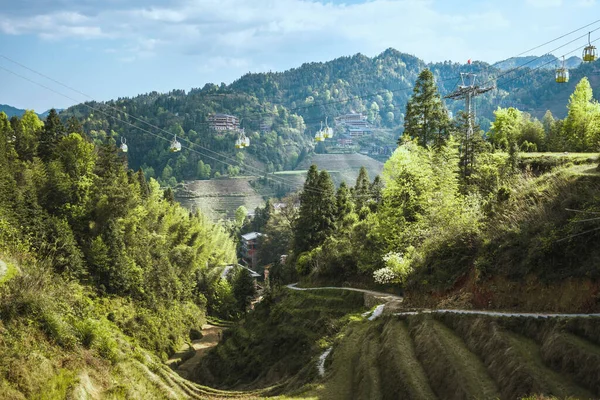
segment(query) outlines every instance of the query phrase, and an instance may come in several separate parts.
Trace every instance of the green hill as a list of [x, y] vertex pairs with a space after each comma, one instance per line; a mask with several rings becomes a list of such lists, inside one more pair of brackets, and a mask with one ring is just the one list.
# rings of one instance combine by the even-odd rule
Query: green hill
[[[308, 63], [284, 72], [248, 73], [229, 85], [207, 84], [203, 87], [162, 93], [152, 92], [131, 98], [122, 98], [103, 103], [93, 102], [87, 104], [99, 110], [94, 112], [82, 105], [72, 107], [60, 114], [65, 120], [74, 115], [82, 121], [85, 131], [96, 140], [107, 133], [118, 139], [125, 136], [129, 145], [128, 162], [132, 169], [142, 168], [148, 176], [156, 177], [162, 184], [174, 186], [177, 181], [203, 178], [198, 165], [200, 161], [211, 166], [210, 176], [244, 174], [248, 175], [296, 169], [306, 155], [314, 151], [313, 136], [327, 116], [331, 124], [334, 117], [351, 112], [360, 112], [367, 116], [368, 123], [376, 130], [391, 132], [381, 144], [393, 146], [402, 129], [406, 104], [417, 76], [422, 69], [429, 68], [434, 74], [440, 92], [443, 96], [456, 89], [461, 71], [478, 74], [478, 83], [486, 85], [496, 84], [498, 88], [478, 98], [476, 104], [479, 124], [485, 129], [489, 127], [495, 108], [514, 106], [540, 117], [548, 108], [556, 117], [564, 117], [568, 98], [581, 77], [588, 76], [594, 90], [600, 87], [598, 63], [582, 64], [571, 70], [571, 81], [564, 85], [555, 84], [553, 71], [549, 69], [508, 71], [477, 61], [470, 65], [448, 62], [428, 64], [414, 56], [389, 49], [372, 58], [359, 54], [326, 62]], [[231, 131], [216, 131], [210, 128], [208, 118], [211, 113], [228, 113], [238, 117], [252, 145], [240, 152], [234, 145], [240, 133]], [[176, 135], [185, 146], [193, 147], [174, 154], [169, 152], [168, 143]], [[464, 107], [463, 101], [449, 101], [445, 103], [455, 115]], [[519, 64], [520, 58], [509, 65]]]

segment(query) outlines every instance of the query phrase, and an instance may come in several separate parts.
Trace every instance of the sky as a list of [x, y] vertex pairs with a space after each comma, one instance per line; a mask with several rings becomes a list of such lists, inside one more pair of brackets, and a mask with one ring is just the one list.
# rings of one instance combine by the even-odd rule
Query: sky
[[[0, 0], [0, 103], [42, 112], [52, 107], [61, 108], [92, 99], [102, 101], [150, 92], [203, 87], [207, 83], [230, 83], [247, 72], [282, 71], [297, 67], [306, 62], [325, 61], [358, 53], [374, 56], [391, 47], [430, 62], [450, 60], [463, 63], [469, 59], [493, 62], [508, 58], [600, 19], [600, 0], [279, 0]], [[537, 56], [600, 26], [600, 21], [585, 29], [533, 52]], [[553, 53], [560, 56], [585, 44], [585, 38]], [[599, 31], [592, 33], [592, 40], [600, 37]], [[569, 55], [581, 55], [578, 50]]]

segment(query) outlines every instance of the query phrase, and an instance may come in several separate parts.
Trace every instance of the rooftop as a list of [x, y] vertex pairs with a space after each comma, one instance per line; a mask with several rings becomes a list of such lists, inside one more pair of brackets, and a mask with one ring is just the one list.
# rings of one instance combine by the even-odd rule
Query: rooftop
[[263, 235], [262, 234], [258, 232], [251, 232], [240, 236], [245, 240], [248, 241], [254, 240], [259, 237]]

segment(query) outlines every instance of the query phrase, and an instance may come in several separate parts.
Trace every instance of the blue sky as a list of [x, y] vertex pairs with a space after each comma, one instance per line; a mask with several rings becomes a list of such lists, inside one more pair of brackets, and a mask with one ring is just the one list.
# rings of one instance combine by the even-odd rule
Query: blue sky
[[[201, 87], [208, 82], [229, 83], [247, 72], [280, 71], [299, 66], [304, 62], [325, 61], [341, 56], [362, 53], [372, 57], [391, 47], [429, 61], [465, 61], [469, 58], [491, 62], [508, 58], [600, 18], [600, 0], [372, 0], [318, 1], [296, 0], [23, 0], [13, 1], [3, 0], [0, 10], [0, 65], [73, 98], [67, 99], [0, 69], [0, 103], [43, 111], [51, 107], [62, 108], [89, 99], [19, 67], [1, 56], [8, 57], [91, 96], [94, 100], [105, 100], [148, 92]], [[534, 52], [539, 55], [561, 44], [557, 42]], [[577, 47], [574, 43], [555, 53], [559, 56]], [[582, 31], [566, 39], [562, 43], [586, 32]], [[592, 39], [600, 37], [599, 31], [594, 33]], [[588, 29], [600, 28], [600, 22]]]

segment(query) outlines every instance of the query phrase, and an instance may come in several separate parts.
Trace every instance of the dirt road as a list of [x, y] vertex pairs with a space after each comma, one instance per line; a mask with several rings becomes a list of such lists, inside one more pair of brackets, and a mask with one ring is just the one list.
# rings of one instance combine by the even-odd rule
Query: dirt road
[[[223, 328], [208, 324], [202, 325], [202, 330], [203, 338], [192, 341], [192, 346], [195, 352], [193, 356], [179, 365], [175, 370], [181, 377], [188, 379], [193, 371], [199, 363], [202, 358], [207, 352], [218, 344], [220, 340]], [[190, 351], [189, 346], [187, 346], [172, 356], [167, 363], [169, 365], [180, 361], [184, 355]]]
[[[421, 309], [419, 310], [404, 311], [392, 313], [394, 315], [411, 315], [431, 313], [443, 313], [466, 314], [471, 314], [504, 317], [548, 318], [570, 318], [593, 317], [600, 317], [598, 313], [585, 314], [579, 313], [530, 313], [532, 312], [525, 313], [505, 311], [472, 310], [454, 309]], [[287, 289], [296, 290], [318, 290], [331, 289], [357, 291], [373, 295], [386, 301], [402, 301], [403, 297], [385, 293], [362, 289], [342, 287], [328, 287], [302, 288], [295, 287], [298, 283], [287, 285]]]

